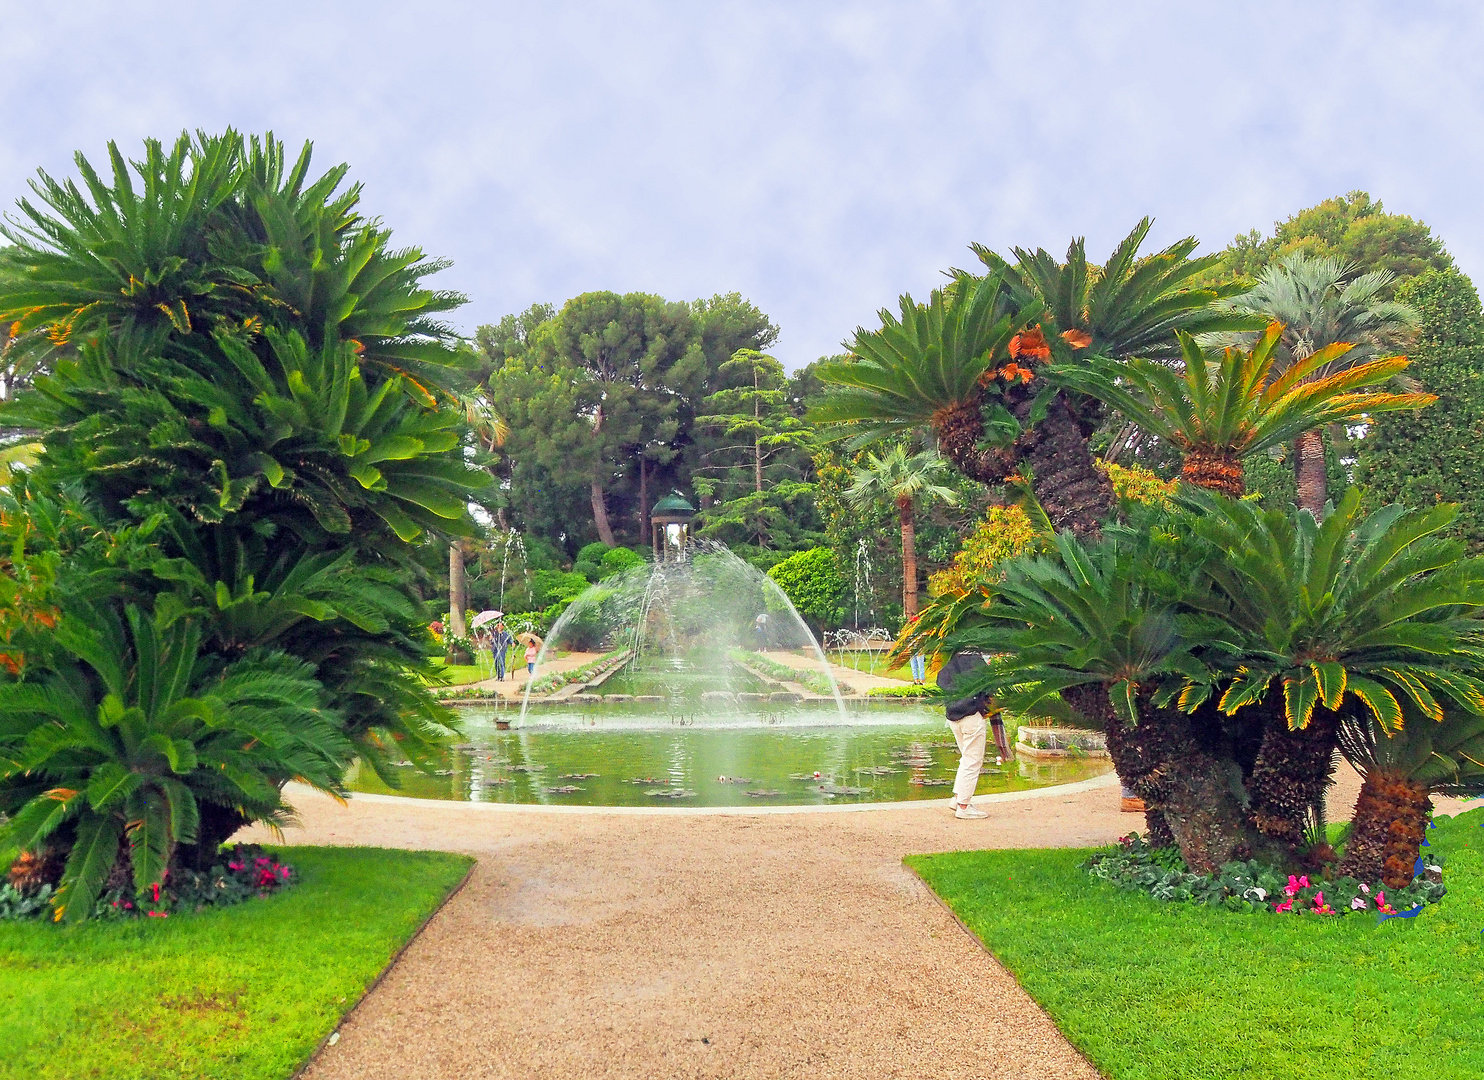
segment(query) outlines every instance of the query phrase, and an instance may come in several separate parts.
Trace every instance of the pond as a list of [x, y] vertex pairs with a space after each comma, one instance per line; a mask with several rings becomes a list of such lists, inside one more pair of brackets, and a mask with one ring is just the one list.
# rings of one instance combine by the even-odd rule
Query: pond
[[[887, 705], [853, 709], [844, 723], [831, 708], [797, 707], [755, 719], [670, 720], [643, 709], [608, 705], [578, 711], [532, 710], [510, 730], [497, 730], [493, 709], [464, 709], [464, 742], [448, 749], [433, 776], [405, 763], [394, 770], [402, 786], [394, 791], [368, 769], [358, 768], [351, 775], [352, 790], [423, 798], [573, 806], [728, 806], [863, 803], [947, 798], [960, 758], [940, 710], [919, 706]], [[1042, 761], [1023, 759], [997, 766], [990, 757], [978, 793], [1017, 791], [1089, 779], [1111, 770], [1106, 759]]]

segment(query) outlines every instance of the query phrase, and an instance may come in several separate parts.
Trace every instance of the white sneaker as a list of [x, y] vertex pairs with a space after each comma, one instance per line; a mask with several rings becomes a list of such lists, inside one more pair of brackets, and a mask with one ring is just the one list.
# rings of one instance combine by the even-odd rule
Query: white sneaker
[[959, 819], [980, 819], [987, 818], [988, 814], [969, 803], [959, 807], [955, 811], [955, 817]]

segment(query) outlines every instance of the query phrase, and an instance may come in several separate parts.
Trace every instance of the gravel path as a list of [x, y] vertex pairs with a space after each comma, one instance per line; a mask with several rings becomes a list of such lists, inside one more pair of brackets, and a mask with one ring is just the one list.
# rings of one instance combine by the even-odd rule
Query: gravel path
[[[689, 1078], [1097, 1078], [1096, 1074], [999, 964], [967, 936], [900, 861], [904, 854], [974, 848], [1084, 846], [1109, 842], [1141, 822], [1118, 812], [1117, 782], [1110, 776], [1074, 791], [984, 798], [985, 821], [956, 821], [943, 804], [843, 813], [552, 812], [539, 808], [361, 798], [342, 806], [301, 788], [292, 794], [304, 822], [289, 842], [448, 849], [477, 855], [476, 873], [341, 1028], [341, 1039], [312, 1063], [303, 1080], [391, 1080], [558, 1077]], [[1358, 784], [1346, 775], [1335, 791], [1335, 813], [1347, 810]]]

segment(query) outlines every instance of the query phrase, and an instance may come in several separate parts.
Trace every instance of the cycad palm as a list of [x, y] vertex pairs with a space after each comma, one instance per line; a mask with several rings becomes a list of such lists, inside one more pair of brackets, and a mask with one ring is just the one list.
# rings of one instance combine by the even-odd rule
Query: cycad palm
[[63, 618], [54, 636], [63, 656], [35, 681], [0, 684], [0, 768], [8, 819], [0, 830], [0, 863], [8, 864], [19, 851], [36, 849], [61, 828], [76, 831], [56, 902], [58, 918], [86, 919], [125, 844], [136, 892], [161, 882], [177, 846], [195, 841], [203, 802], [225, 807], [251, 821], [283, 815], [280, 786], [291, 777], [334, 791], [350, 752], [335, 715], [322, 709], [321, 688], [309, 666], [282, 653], [254, 654], [223, 668], [200, 650], [201, 632], [188, 621], [153, 617], [131, 606], [123, 618], [96, 608], [84, 618]]
[[1346, 759], [1362, 774], [1363, 783], [1339, 872], [1367, 881], [1382, 879], [1388, 887], [1401, 887], [1411, 882], [1420, 844], [1424, 837], [1431, 806], [1428, 795], [1436, 793], [1469, 797], [1484, 795], [1484, 717], [1459, 710], [1446, 710], [1441, 720], [1410, 714], [1401, 732], [1384, 731], [1370, 716], [1350, 715], [1341, 723], [1339, 745]]
[[989, 383], [988, 373], [1027, 314], [1016, 296], [992, 275], [981, 279], [960, 278], [952, 288], [934, 290], [924, 305], [903, 294], [898, 318], [884, 308], [879, 314], [882, 326], [870, 332], [860, 327], [850, 345], [850, 361], [819, 365], [818, 376], [832, 387], [825, 400], [810, 413], [811, 419], [827, 424], [851, 424], [864, 439], [912, 432], [927, 426], [936, 434], [940, 450], [967, 476], [987, 484], [1001, 483], [1007, 470], [1004, 456], [979, 446], [986, 435], [982, 409]]
[[1283, 327], [1274, 321], [1249, 351], [1229, 346], [1218, 355], [1203, 350], [1192, 335], [1176, 331], [1184, 369], [1137, 358], [1120, 363], [1093, 358], [1079, 365], [1067, 365], [1058, 378], [1111, 406], [1146, 431], [1172, 444], [1184, 454], [1183, 476], [1189, 482], [1236, 498], [1245, 493], [1243, 459], [1325, 424], [1359, 420], [1368, 414], [1418, 408], [1435, 400], [1434, 395], [1359, 392], [1390, 380], [1408, 364], [1404, 357], [1376, 359], [1321, 375], [1315, 373], [1339, 363], [1352, 346], [1335, 343], [1275, 371]]
[[1464, 559], [1461, 543], [1437, 537], [1456, 516], [1452, 505], [1408, 513], [1394, 504], [1363, 517], [1360, 492], [1353, 487], [1321, 523], [1307, 512], [1264, 511], [1249, 501], [1233, 501], [1201, 493], [1190, 498], [1200, 512], [1193, 527], [1218, 555], [1204, 564], [1211, 599], [1193, 601], [1224, 622], [1225, 660], [1213, 655], [1214, 677], [1187, 685], [1180, 701], [1191, 710], [1209, 699], [1228, 717], [1250, 707], [1262, 720], [1262, 736], [1251, 779], [1253, 819], [1265, 834], [1295, 844], [1301, 839], [1307, 810], [1323, 796], [1342, 716], [1351, 709], [1393, 732], [1403, 725], [1405, 708], [1436, 721], [1446, 708], [1484, 714], [1484, 685], [1471, 674], [1480, 663], [1477, 615], [1484, 607], [1484, 561]]
[[[1395, 275], [1383, 270], [1358, 275], [1356, 265], [1331, 257], [1315, 257], [1295, 252], [1269, 267], [1251, 289], [1218, 305], [1230, 313], [1256, 313], [1285, 325], [1275, 367], [1278, 372], [1331, 345], [1345, 342], [1354, 348], [1311, 371], [1309, 378], [1321, 379], [1342, 368], [1364, 363], [1411, 340], [1418, 326], [1416, 313], [1410, 306], [1383, 298]], [[1299, 505], [1317, 513], [1326, 502], [1326, 482], [1323, 441], [1319, 430], [1309, 430], [1298, 437], [1295, 458]]]
[[865, 507], [879, 499], [891, 500], [897, 509], [900, 529], [903, 573], [903, 600], [904, 618], [909, 621], [917, 614], [917, 566], [915, 546], [915, 509], [919, 499], [936, 499], [951, 505], [957, 502], [957, 495], [952, 489], [933, 482], [944, 470], [944, 462], [933, 451], [911, 454], [899, 443], [880, 455], [867, 451], [862, 466], [854, 471], [851, 485], [845, 492], [846, 501], [853, 506]]

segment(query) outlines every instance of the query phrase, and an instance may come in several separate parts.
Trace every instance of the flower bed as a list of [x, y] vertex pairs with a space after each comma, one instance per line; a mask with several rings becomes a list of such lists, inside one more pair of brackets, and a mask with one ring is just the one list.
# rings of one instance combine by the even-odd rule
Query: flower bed
[[529, 692], [531, 696], [546, 696], [567, 685], [574, 683], [586, 683], [614, 668], [626, 658], [628, 649], [619, 649], [606, 654], [598, 660], [581, 668], [565, 672], [555, 672], [541, 676], [530, 683]]
[[[129, 886], [120, 886], [105, 890], [95, 903], [92, 917], [108, 919], [146, 917], [165, 918], [174, 913], [234, 905], [253, 898], [269, 896], [298, 882], [294, 868], [256, 845], [238, 845], [218, 864], [204, 872], [182, 869], [169, 873], [164, 883], [151, 886], [142, 897]], [[0, 887], [0, 921], [52, 917], [54, 889], [51, 884], [19, 888], [9, 882]]]
[[1333, 878], [1288, 874], [1255, 860], [1228, 862], [1215, 874], [1189, 873], [1176, 848], [1151, 848], [1137, 833], [1121, 838], [1118, 847], [1097, 852], [1083, 865], [1090, 876], [1125, 889], [1144, 892], [1159, 901], [1203, 904], [1246, 913], [1305, 914], [1328, 916], [1365, 913], [1387, 916], [1404, 915], [1426, 904], [1439, 902], [1445, 894], [1441, 861], [1420, 865], [1412, 884], [1397, 890], [1347, 877]]

